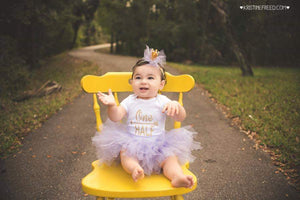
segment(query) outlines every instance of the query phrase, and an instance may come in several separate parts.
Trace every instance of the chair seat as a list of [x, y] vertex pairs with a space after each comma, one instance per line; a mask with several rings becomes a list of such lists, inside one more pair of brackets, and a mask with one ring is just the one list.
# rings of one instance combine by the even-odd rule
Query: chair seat
[[157, 196], [168, 196], [179, 195], [187, 193], [192, 191], [196, 188], [197, 182], [196, 176], [191, 172], [187, 168], [187, 166], [182, 166], [184, 174], [192, 175], [195, 181], [195, 185], [191, 188], [176, 188], [172, 187], [170, 182], [163, 174], [147, 176], [143, 179], [138, 181], [139, 182], [134, 182], [130, 174], [126, 173], [123, 169], [121, 165], [116, 165], [108, 166], [104, 164], [99, 165], [97, 160], [92, 163], [93, 168], [92, 172], [82, 179], [82, 187], [84, 192], [88, 194], [100, 197], [130, 198], [141, 198]]

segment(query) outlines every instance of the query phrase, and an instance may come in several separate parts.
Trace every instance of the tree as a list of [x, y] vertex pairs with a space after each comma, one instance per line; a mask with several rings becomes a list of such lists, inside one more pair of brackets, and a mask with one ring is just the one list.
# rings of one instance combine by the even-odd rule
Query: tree
[[[72, 12], [73, 16], [72, 25], [74, 33], [72, 41], [71, 48], [75, 48], [74, 47], [76, 43], [76, 40], [78, 36], [78, 32], [81, 25], [86, 22], [87, 26], [87, 30], [89, 26], [90, 27], [94, 28], [92, 21], [94, 18], [95, 12], [97, 11], [99, 4], [99, 0], [88, 0], [84, 1], [80, 0], [75, 0], [77, 1], [73, 1], [73, 7]], [[89, 38], [93, 36], [89, 35], [85, 38]], [[85, 32], [88, 33], [89, 33], [89, 31]], [[87, 42], [88, 44], [90, 43], [88, 42]]]
[[211, 2], [211, 5], [215, 8], [219, 15], [220, 19], [220, 25], [223, 27], [226, 37], [230, 43], [233, 51], [239, 63], [242, 73], [243, 76], [253, 76], [253, 72], [251, 67], [250, 65], [239, 46], [238, 43], [234, 37], [233, 28], [230, 19], [228, 15], [228, 9], [226, 5], [223, 1], [215, 0]]
[[[297, 65], [299, 60], [297, 54], [297, 50], [300, 46], [298, 34], [300, 25], [299, 14], [296, 3], [286, 2], [292, 9], [273, 12], [271, 11], [248, 11], [239, 9], [242, 3], [236, 0], [229, 1], [213, 0], [215, 1], [205, 0], [203, 1], [195, 0], [102, 0], [100, 8], [99, 22], [103, 29], [111, 35], [111, 43], [117, 43], [116, 49], [120, 53], [128, 54], [136, 56], [140, 55], [145, 43], [155, 48], [164, 49], [168, 56], [168, 60], [181, 62], [188, 61], [202, 64], [219, 65], [235, 65], [237, 62], [240, 67], [244, 76], [253, 76], [251, 65]], [[268, 0], [263, 0], [259, 3], [266, 5], [270, 3]]]
[[50, 56], [61, 52], [74, 46], [77, 36], [78, 30], [81, 24], [87, 21], [91, 22], [98, 7], [99, 0], [66, 0], [62, 1], [58, 0], [45, 1], [39, 0], [15, 0], [13, 1], [6, 1], [2, 3], [0, 9], [1, 13], [0, 24], [1, 25], [0, 36], [4, 38], [8, 37], [15, 41], [17, 54], [21, 56], [31, 68], [35, 68], [39, 66], [39, 59]]

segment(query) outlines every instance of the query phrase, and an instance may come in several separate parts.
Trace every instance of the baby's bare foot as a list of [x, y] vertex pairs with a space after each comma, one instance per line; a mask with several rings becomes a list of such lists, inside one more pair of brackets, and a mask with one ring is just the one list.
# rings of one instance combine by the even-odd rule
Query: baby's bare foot
[[175, 187], [181, 187], [190, 188], [194, 185], [194, 181], [192, 176], [188, 175], [182, 175], [184, 176], [175, 177], [171, 182], [172, 186]]
[[136, 182], [140, 179], [144, 178], [144, 171], [141, 167], [137, 167], [133, 170], [132, 175], [132, 177], [135, 182]]

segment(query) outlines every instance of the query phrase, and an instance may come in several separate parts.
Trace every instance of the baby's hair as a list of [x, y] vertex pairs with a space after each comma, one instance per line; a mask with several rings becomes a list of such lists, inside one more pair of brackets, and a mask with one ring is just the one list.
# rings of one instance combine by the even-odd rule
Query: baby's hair
[[[136, 64], [132, 67], [132, 75], [131, 79], [133, 79], [133, 76], [135, 71], [137, 67], [149, 64], [149, 62], [144, 60], [145, 59], [142, 59], [138, 60]], [[161, 74], [161, 80], [164, 80], [166, 84], [166, 76], [165, 72], [166, 72], [163, 66], [162, 66], [158, 63]]]

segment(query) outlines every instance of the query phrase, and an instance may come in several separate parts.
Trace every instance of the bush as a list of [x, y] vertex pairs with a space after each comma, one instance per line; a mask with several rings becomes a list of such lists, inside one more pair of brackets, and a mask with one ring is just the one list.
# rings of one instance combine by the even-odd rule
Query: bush
[[0, 83], [0, 92], [1, 96], [6, 95], [10, 95], [14, 93], [16, 91], [25, 87], [28, 81], [29, 75], [28, 67], [25, 63], [24, 59], [19, 55], [15, 52], [17, 52], [17, 47], [16, 43], [11, 37], [5, 36], [0, 36], [0, 72], [1, 76]]

